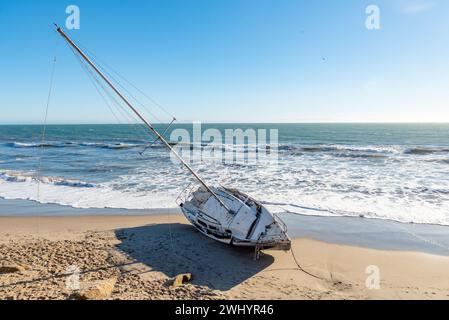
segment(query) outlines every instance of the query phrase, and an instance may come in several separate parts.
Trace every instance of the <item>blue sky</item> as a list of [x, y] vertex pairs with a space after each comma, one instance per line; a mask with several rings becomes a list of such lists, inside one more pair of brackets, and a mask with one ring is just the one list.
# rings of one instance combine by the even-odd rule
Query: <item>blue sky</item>
[[[42, 123], [43, 119], [53, 56], [57, 57], [55, 83], [48, 119], [50, 123], [117, 123], [67, 47], [51, 27], [53, 22], [64, 26], [67, 15], [64, 11], [69, 4], [80, 7], [81, 29], [66, 32], [183, 121], [199, 120], [209, 122], [449, 122], [449, 0], [372, 0], [368, 1], [344, 0], [301, 1], [297, 0], [222, 0], [78, 1], [46, 1], [0, 0], [0, 93], [0, 123]], [[365, 29], [365, 9], [370, 3], [380, 7], [381, 30]], [[161, 121], [169, 120], [158, 108], [148, 104]]]

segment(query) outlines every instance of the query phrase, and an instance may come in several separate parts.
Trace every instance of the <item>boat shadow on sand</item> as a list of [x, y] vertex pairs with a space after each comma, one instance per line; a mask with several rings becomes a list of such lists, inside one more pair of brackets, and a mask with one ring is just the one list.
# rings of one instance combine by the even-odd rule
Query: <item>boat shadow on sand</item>
[[170, 224], [156, 224], [116, 230], [116, 237], [122, 242], [116, 247], [137, 262], [145, 264], [153, 271], [161, 272], [172, 278], [177, 274], [189, 272], [192, 274], [192, 284], [207, 286], [212, 289], [228, 290], [246, 280], [269, 266], [274, 262], [274, 258], [268, 254], [262, 255], [259, 260], [254, 260], [254, 249], [250, 248], [232, 247], [207, 238], [189, 225], [177, 223]]

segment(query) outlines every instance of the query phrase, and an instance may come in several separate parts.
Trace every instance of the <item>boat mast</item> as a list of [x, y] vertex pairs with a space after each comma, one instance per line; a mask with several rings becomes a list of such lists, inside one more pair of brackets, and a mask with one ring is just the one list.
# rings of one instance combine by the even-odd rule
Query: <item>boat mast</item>
[[181, 162], [188, 170], [206, 189], [211, 195], [215, 197], [218, 202], [229, 212], [231, 211], [212, 189], [208, 186], [205, 182], [187, 163], [172, 147], [164, 138], [153, 126], [153, 125], [146, 120], [137, 110], [118, 90], [114, 85], [97, 67], [71, 39], [65, 34], [59, 26], [55, 24], [57, 32], [66, 40], [68, 44], [78, 52], [81, 56], [95, 71], [111, 88], [120, 98], [138, 117], [163, 143]]

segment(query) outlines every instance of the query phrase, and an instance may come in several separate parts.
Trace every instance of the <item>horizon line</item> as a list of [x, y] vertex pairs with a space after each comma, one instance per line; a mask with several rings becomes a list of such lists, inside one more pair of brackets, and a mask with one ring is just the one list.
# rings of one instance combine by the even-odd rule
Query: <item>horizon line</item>
[[[191, 124], [195, 123], [210, 124], [449, 124], [449, 121], [423, 121], [419, 122], [413, 121], [309, 121], [287, 122], [254, 122], [232, 121], [228, 122], [206, 121], [180, 121], [173, 124]], [[49, 123], [45, 124], [41, 123], [0, 123], [0, 126], [40, 126], [47, 125], [45, 126], [64, 125], [134, 125], [139, 124], [144, 125], [140, 122], [130, 123], [96, 123], [62, 123]], [[152, 122], [152, 124], [167, 124], [170, 122]]]

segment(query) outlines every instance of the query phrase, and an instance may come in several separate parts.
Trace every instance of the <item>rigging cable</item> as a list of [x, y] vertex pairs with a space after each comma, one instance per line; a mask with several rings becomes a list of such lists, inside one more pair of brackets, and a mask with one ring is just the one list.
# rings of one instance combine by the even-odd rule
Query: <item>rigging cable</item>
[[111, 105], [109, 103], [104, 95], [100, 90], [101, 89], [97, 86], [101, 86], [101, 84], [97, 82], [97, 79], [92, 76], [92, 73], [88, 72], [87, 68], [86, 67], [82, 62], [79, 56], [74, 52], [73, 48], [70, 47], [70, 48], [76, 57], [79, 63], [82, 68], [86, 73], [86, 74], [96, 90], [101, 97], [105, 104], [106, 104], [118, 123], [122, 123], [118, 117], [113, 110]]
[[38, 164], [37, 173], [36, 180], [37, 178], [37, 200], [39, 200], [40, 194], [40, 181], [41, 177], [40, 176], [41, 170], [42, 158], [44, 150], [44, 144], [46, 132], [48, 113], [51, 97], [54, 79], [55, 70], [56, 62], [56, 55], [53, 60], [50, 82], [47, 98], [46, 106], [45, 111], [44, 121], [41, 138], [40, 153]]
[[133, 129], [135, 133], [139, 135], [143, 133], [146, 137], [150, 132], [148, 131], [140, 125], [134, 125], [134, 123], [138, 122], [136, 118], [125, 108], [120, 104], [117, 100], [104, 86], [88, 66], [75, 51], [74, 49], [69, 46], [70, 49], [77, 59], [81, 67], [86, 73], [88, 77], [93, 83], [94, 86], [111, 112], [119, 123], [122, 123], [114, 112], [110, 104], [105, 97], [101, 92], [98, 87], [99, 86], [113, 103], [116, 107], [118, 111], [125, 120], [130, 124]]
[[[145, 147], [141, 152], [138, 153], [142, 156], [143, 156], [143, 154], [147, 149], [152, 147], [160, 138], [159, 137], [155, 137], [157, 138], [152, 142], [146, 146]], [[162, 135], [163, 136], [164, 136], [172, 125], [175, 120], [176, 119], [173, 119], [163, 132]]]
[[[133, 118], [123, 107], [111, 94], [103, 85], [88, 66], [89, 65], [85, 64], [81, 58], [75, 51], [70, 45], [69, 47], [77, 59], [81, 67], [86, 73], [97, 91], [101, 96], [103, 100], [107, 105], [110, 110], [116, 118], [116, 120], [120, 122], [116, 116], [107, 100], [98, 87], [101, 87], [108, 96], [116, 105], [120, 107], [119, 112], [121, 108], [122, 110], [128, 117], [128, 121], [130, 116]], [[174, 238], [170, 222], [168, 228], [171, 248], [171, 252], [174, 252]], [[160, 138], [157, 138], [141, 152], [141, 156], [145, 150], [157, 141]], [[164, 133], [167, 131], [176, 119], [174, 116], [173, 119], [169, 125], [165, 130]], [[144, 105], [139, 102], [129, 91], [124, 88], [130, 95], [146, 109]], [[169, 221], [171, 220], [170, 215], [170, 211], [168, 208], [168, 215]], [[115, 79], [113, 80], [123, 88]], [[145, 133], [148, 134], [149, 132], [145, 130]], [[106, 71], [102, 68], [104, 72], [109, 73]], [[143, 129], [140, 125], [139, 127]], [[111, 75], [108, 76], [112, 77]]]
[[[154, 104], [167, 114], [173, 118], [162, 134], [163, 135], [166, 133], [176, 120], [175, 116], [171, 114], [160, 105], [138, 88], [112, 68], [113, 67], [108, 66], [112, 71], [122, 79], [133, 87], [143, 95]], [[99, 62], [94, 60], [99, 68], [104, 72], [118, 85], [123, 89], [139, 104], [151, 115], [158, 121], [162, 123], [162, 121], [153, 113], [141, 102], [125, 87], [118, 82]], [[170, 241], [171, 251], [173, 253], [175, 252], [174, 243], [173, 231], [172, 230], [171, 223], [168, 224], [168, 229]], [[156, 137], [155, 140], [145, 147], [145, 148], [139, 153], [142, 157], [144, 152], [158, 141], [160, 137]], [[90, 53], [91, 57], [93, 56], [97, 58], [96, 60], [101, 60], [94, 54], [87, 49], [83, 48]], [[168, 209], [167, 213], [169, 221], [171, 220], [170, 209]], [[103, 62], [104, 65], [108, 65], [107, 64]], [[176, 253], [174, 256], [177, 257]]]
[[131, 98], [138, 104], [143, 107], [143, 109], [149, 113], [155, 120], [161, 123], [163, 122], [151, 111], [140, 101], [125, 87], [110, 74], [106, 69], [96, 62], [97, 66], [107, 75], [108, 75], [111, 80], [112, 78], [112, 81], [126, 92], [129, 96]]
[[[176, 121], [176, 117], [160, 104], [128, 80], [122, 75], [115, 70], [91, 51], [82, 45], [79, 46], [81, 47], [91, 55], [91, 58], [96, 58], [93, 60], [97, 60], [96, 63], [100, 62], [104, 65], [106, 66], [119, 77], [131, 86], [151, 102], [155, 105], [162, 111]], [[102, 70], [107, 72], [103, 67], [99, 64]], [[110, 73], [109, 76], [111, 76]]]
[[[140, 101], [125, 87], [118, 81], [114, 77], [111, 73], [102, 66], [101, 64], [108, 65], [98, 57], [91, 51], [84, 47], [83, 49], [88, 52], [91, 56], [90, 58], [94, 61], [99, 68], [113, 80], [115, 84], [119, 86], [128, 93], [131, 98], [140, 105], [154, 118], [158, 121], [162, 123], [162, 121], [153, 113]], [[111, 70], [113, 72], [126, 82], [133, 87], [159, 108], [173, 118], [166, 128], [163, 133], [163, 135], [167, 132], [176, 120], [176, 118], [171, 114], [163, 107], [133, 84], [124, 77], [117, 72], [112, 67], [108, 66]], [[108, 96], [112, 100], [126, 113], [129, 114], [123, 106], [119, 103], [116, 100], [104, 87], [101, 83], [86, 64], [82, 60], [72, 47], [69, 46], [72, 51], [86, 71], [91, 75]], [[151, 143], [146, 145], [143, 150], [138, 153], [142, 156], [145, 151], [149, 148], [153, 146], [159, 139], [157, 136]], [[108, 103], [105, 101], [112, 113], [114, 113]], [[133, 118], [134, 122], [137, 119]], [[145, 130], [144, 128], [145, 133], [149, 133]]]

